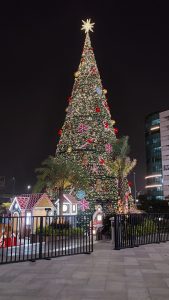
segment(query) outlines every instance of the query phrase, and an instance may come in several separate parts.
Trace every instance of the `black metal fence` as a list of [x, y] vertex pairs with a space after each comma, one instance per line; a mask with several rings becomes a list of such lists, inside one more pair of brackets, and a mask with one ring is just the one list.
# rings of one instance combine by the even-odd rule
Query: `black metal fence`
[[25, 261], [29, 260], [33, 261], [39, 259], [49, 259], [53, 257], [89, 253], [93, 252], [93, 230], [92, 217], [88, 215], [84, 216], [56, 216], [14, 217], [2, 217], [0, 225], [0, 264]]
[[139, 245], [143, 245], [147, 244], [164, 242], [169, 241], [169, 213], [165, 213], [161, 214], [157, 213], [146, 214], [148, 213], [143, 213], [141, 214], [130, 214], [124, 215], [120, 214], [114, 216], [114, 232], [115, 250], [119, 250], [125, 248], [138, 247]]

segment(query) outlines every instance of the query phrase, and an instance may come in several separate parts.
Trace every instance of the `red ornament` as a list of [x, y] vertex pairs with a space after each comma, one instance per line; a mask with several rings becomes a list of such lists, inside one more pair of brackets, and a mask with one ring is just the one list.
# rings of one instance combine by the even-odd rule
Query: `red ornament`
[[109, 127], [109, 125], [107, 121], [103, 121], [103, 122], [105, 129], [108, 129]]
[[131, 181], [128, 181], [128, 185], [131, 187], [133, 184]]
[[58, 136], [59, 134], [61, 137], [62, 133], [62, 129], [61, 128], [58, 132]]
[[87, 143], [91, 144], [93, 141], [93, 139], [89, 138], [88, 140], [87, 138]]
[[70, 103], [72, 101], [72, 97], [70, 97], [72, 96], [68, 97], [68, 102]]
[[98, 107], [96, 107], [96, 111], [97, 113], [100, 112], [100, 108]]
[[100, 165], [104, 165], [105, 161], [101, 156], [99, 159], [99, 161]]
[[118, 134], [119, 131], [118, 128], [114, 128], [114, 133], [117, 134]]

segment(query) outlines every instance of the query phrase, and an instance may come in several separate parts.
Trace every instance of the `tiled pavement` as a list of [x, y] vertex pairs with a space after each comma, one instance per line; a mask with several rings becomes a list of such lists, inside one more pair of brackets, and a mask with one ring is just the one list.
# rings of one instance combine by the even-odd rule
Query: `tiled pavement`
[[106, 242], [102, 241], [94, 245], [94, 253], [90, 255], [80, 255], [57, 258], [49, 261], [43, 260], [34, 263], [28, 262], [4, 265], [0, 265], [0, 300], [52, 300], [56, 299], [63, 300], [113, 300], [146, 300], [151, 299], [156, 300], [169, 299], [169, 243], [156, 244], [152, 245], [141, 246], [137, 248], [114, 251], [110, 242]]

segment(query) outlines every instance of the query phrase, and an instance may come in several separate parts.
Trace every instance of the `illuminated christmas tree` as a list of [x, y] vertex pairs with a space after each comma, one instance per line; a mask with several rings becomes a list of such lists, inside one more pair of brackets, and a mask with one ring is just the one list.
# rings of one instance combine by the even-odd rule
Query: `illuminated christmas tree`
[[[78, 70], [75, 73], [75, 80], [71, 96], [68, 98], [69, 104], [66, 110], [67, 112], [66, 118], [63, 127], [59, 131], [60, 139], [58, 145], [57, 144], [56, 156], [60, 155], [69, 160], [69, 159], [74, 160], [85, 167], [88, 172], [90, 180], [90, 186], [86, 192], [80, 191], [90, 203], [90, 209], [93, 210], [96, 203], [100, 203], [108, 209], [113, 209], [117, 206], [118, 194], [117, 179], [108, 173], [106, 166], [108, 160], [111, 159], [113, 149], [113, 145], [116, 139], [117, 129], [113, 127], [114, 121], [112, 120], [106, 96], [107, 92], [103, 87], [101, 81], [89, 35], [89, 31], [93, 31], [94, 22], [92, 24], [89, 18], [85, 23], [83, 20], [82, 30], [84, 30], [86, 34], [84, 46]], [[79, 191], [73, 191], [79, 195]]]

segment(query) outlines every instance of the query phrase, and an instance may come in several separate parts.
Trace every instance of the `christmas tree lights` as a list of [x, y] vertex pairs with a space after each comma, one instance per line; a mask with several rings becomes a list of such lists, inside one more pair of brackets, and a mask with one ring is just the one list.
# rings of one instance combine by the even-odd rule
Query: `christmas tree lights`
[[94, 24], [88, 18], [87, 22], [83, 21], [82, 30], [84, 30], [86, 34], [82, 55], [78, 69], [74, 74], [75, 80], [71, 96], [68, 99], [68, 106], [66, 110], [67, 114], [63, 126], [59, 131], [60, 139], [56, 151], [56, 156], [60, 155], [67, 159], [73, 159], [84, 167], [88, 171], [88, 175], [90, 179], [90, 186], [86, 192], [86, 198], [90, 204], [90, 209], [93, 210], [96, 203], [108, 203], [109, 208], [116, 208], [118, 199], [118, 192], [117, 179], [109, 174], [106, 167], [106, 162], [112, 158], [113, 145], [116, 139], [117, 130], [113, 127], [115, 123], [112, 119], [106, 97], [107, 93], [107, 89], [103, 88], [90, 39], [89, 31], [93, 31]]

